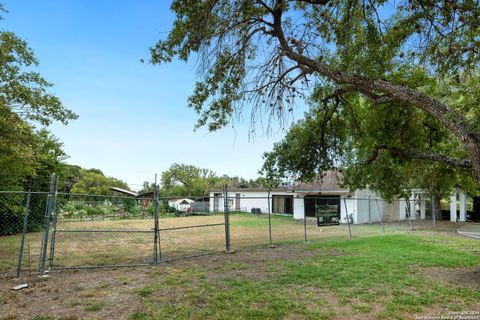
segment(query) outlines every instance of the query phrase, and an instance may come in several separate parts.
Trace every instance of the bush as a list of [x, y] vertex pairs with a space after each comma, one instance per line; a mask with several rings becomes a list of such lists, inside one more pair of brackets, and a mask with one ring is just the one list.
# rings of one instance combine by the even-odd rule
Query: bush
[[155, 209], [153, 204], [147, 208], [147, 213], [151, 215], [152, 217], [155, 213]]
[[[12, 194], [7, 193], [0, 196], [0, 236], [9, 235], [22, 232], [23, 226], [23, 220], [26, 210], [25, 206], [27, 194], [25, 193], [17, 193], [19, 194], [11, 193]], [[31, 194], [29, 217], [28, 216], [27, 232], [38, 231], [43, 227], [45, 212], [46, 195], [41, 194]]]
[[99, 208], [94, 207], [86, 206], [85, 210], [87, 215], [98, 215], [103, 213], [103, 211]]
[[141, 214], [141, 211], [136, 200], [134, 199], [124, 199], [123, 202], [124, 209], [129, 213], [135, 216]]
[[176, 208], [174, 207], [169, 206], [168, 201], [166, 200], [162, 200], [162, 202], [160, 206], [160, 213], [176, 213]]

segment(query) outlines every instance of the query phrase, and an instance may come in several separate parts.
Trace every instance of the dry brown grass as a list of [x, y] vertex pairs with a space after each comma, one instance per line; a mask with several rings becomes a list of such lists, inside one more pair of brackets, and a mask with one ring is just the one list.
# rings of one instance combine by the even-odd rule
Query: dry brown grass
[[[153, 255], [153, 240], [154, 219], [126, 219], [124, 220], [87, 221], [78, 222], [60, 221], [57, 226], [54, 267], [132, 264], [151, 263]], [[159, 219], [160, 235], [160, 248], [162, 259], [166, 260], [209, 252], [219, 252], [225, 250], [225, 225], [209, 226], [204, 225], [222, 224], [225, 220], [223, 215], [206, 216], [166, 217]], [[231, 242], [233, 250], [253, 246], [269, 244], [269, 228], [267, 216], [256, 216], [249, 214], [232, 214], [230, 218], [231, 228]], [[280, 216], [272, 216], [271, 220], [273, 244], [296, 241], [300, 242], [304, 241], [304, 221], [296, 221], [290, 217]], [[12, 275], [18, 258], [20, 235], [1, 237], [0, 246], [0, 273]], [[307, 222], [307, 240], [311, 240], [334, 237], [348, 237], [348, 226], [316, 227], [314, 219]], [[26, 242], [30, 247], [30, 267], [26, 248], [24, 254], [23, 269], [37, 270], [42, 233], [29, 233]], [[351, 227], [353, 237], [359, 237], [381, 233], [383, 229], [378, 225], [356, 225]], [[399, 232], [409, 230], [409, 222], [402, 222], [401, 226], [394, 223], [386, 225], [386, 233]], [[436, 230], [452, 230], [459, 225], [439, 221]], [[427, 229], [432, 227], [430, 222], [413, 221], [417, 228]], [[113, 230], [127, 230], [146, 231], [146, 233], [106, 232]], [[94, 232], [64, 232], [64, 230], [90, 230]], [[173, 228], [186, 228], [173, 230]]]

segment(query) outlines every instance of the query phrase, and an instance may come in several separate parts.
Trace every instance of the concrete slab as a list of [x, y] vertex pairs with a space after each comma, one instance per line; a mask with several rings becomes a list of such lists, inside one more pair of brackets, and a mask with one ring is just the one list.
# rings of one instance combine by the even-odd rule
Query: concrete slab
[[465, 236], [473, 238], [480, 239], [480, 223], [468, 223], [468, 224], [458, 229], [457, 230], [458, 233]]

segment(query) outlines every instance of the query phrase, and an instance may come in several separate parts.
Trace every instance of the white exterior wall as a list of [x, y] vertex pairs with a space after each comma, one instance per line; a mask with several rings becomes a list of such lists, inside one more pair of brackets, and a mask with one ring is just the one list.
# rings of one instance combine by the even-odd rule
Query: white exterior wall
[[[217, 198], [215, 195], [217, 193], [222, 193], [220, 192], [210, 192], [209, 195], [210, 199], [209, 200], [209, 206], [210, 212], [214, 212], [216, 211], [223, 212], [224, 210], [224, 202], [223, 195]], [[219, 209], [215, 208], [215, 202], [217, 202], [218, 200], [218, 208]]]
[[466, 199], [466, 194], [463, 192], [461, 192], [460, 195], [459, 204], [460, 206], [459, 211], [460, 209], [459, 216], [459, 221], [464, 222], [466, 221], [467, 204]]
[[357, 224], [379, 222], [380, 218], [383, 214], [383, 206], [377, 205], [376, 200], [380, 198], [374, 193], [368, 190], [356, 190], [353, 195], [354, 200], [349, 201], [356, 201], [356, 213], [354, 216], [354, 223]]
[[416, 200], [415, 191], [413, 191], [409, 199], [410, 205], [410, 217], [412, 220], [416, 220], [417, 218], [417, 211]]
[[356, 220], [357, 206], [357, 201], [354, 199], [348, 198], [350, 197], [341, 196], [340, 201], [340, 208], [341, 220], [340, 218], [341, 223], [347, 223], [347, 213], [349, 215], [348, 216], [353, 215], [353, 222], [354, 224]]
[[304, 197], [302, 196], [295, 195], [294, 198], [294, 218], [297, 219], [304, 219], [305, 214], [304, 203]]
[[424, 198], [423, 194], [421, 197], [420, 204], [420, 219], [426, 219], [426, 200], [422, 199]]
[[268, 213], [269, 202], [267, 198], [268, 196], [268, 192], [229, 192], [228, 194], [229, 198], [234, 198], [234, 204], [233, 209], [237, 208], [236, 198], [236, 194], [239, 193], [240, 195], [240, 211], [251, 212], [251, 208], [259, 208], [262, 213]]
[[399, 206], [399, 220], [405, 220], [406, 218], [406, 209], [407, 211], [406, 200], [403, 198], [402, 198], [398, 200]]
[[[347, 223], [347, 214], [352, 215], [354, 224], [366, 223], [379, 221], [379, 214], [383, 217], [383, 206], [379, 205], [378, 208], [376, 201], [377, 195], [367, 190], [358, 190], [350, 197], [342, 195], [340, 199], [340, 205], [341, 223]], [[259, 208], [262, 213], [267, 213], [269, 209], [268, 196], [268, 192], [260, 191], [232, 191], [228, 193], [228, 198], [231, 199], [231, 210], [235, 210], [237, 206], [236, 201], [236, 194], [240, 193], [240, 210], [246, 212], [251, 212], [251, 208]], [[293, 219], [303, 219], [305, 214], [304, 195], [300, 195], [290, 192], [271, 192], [270, 197], [270, 210], [272, 210], [271, 197], [277, 195], [293, 196]], [[218, 207], [219, 212], [224, 212], [224, 201], [222, 192], [222, 196], [218, 197], [219, 206]], [[214, 194], [219, 192], [210, 192], [210, 211], [214, 212]], [[370, 200], [367, 199], [370, 195]]]
[[[242, 192], [233, 191], [228, 193], [228, 197], [231, 204], [230, 210], [234, 210], [238, 207], [236, 202], [237, 200], [236, 195], [240, 193], [240, 210], [244, 212], [251, 212], [251, 208], [259, 208], [262, 213], [268, 213], [269, 207], [269, 203], [268, 199], [269, 195], [268, 192], [258, 191], [246, 191]], [[271, 200], [272, 196], [282, 195], [287, 196], [294, 196], [293, 203], [293, 207], [295, 218], [299, 213], [303, 219], [304, 207], [303, 198], [295, 198], [297, 197], [294, 193], [290, 192], [270, 192], [270, 211], [272, 210], [271, 205], [272, 205]], [[218, 209], [219, 213], [224, 211], [224, 205], [223, 192], [222, 196], [218, 198], [219, 204]], [[218, 192], [210, 192], [210, 211], [214, 211], [214, 194]]]
[[450, 221], [453, 222], [457, 222], [457, 194], [455, 191], [450, 197]]

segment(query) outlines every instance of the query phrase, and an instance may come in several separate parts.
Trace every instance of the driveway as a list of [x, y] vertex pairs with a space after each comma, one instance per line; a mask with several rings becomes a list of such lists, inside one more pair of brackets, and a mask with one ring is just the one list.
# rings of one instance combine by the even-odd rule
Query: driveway
[[456, 230], [460, 234], [468, 237], [480, 239], [480, 223], [468, 223], [468, 224]]

